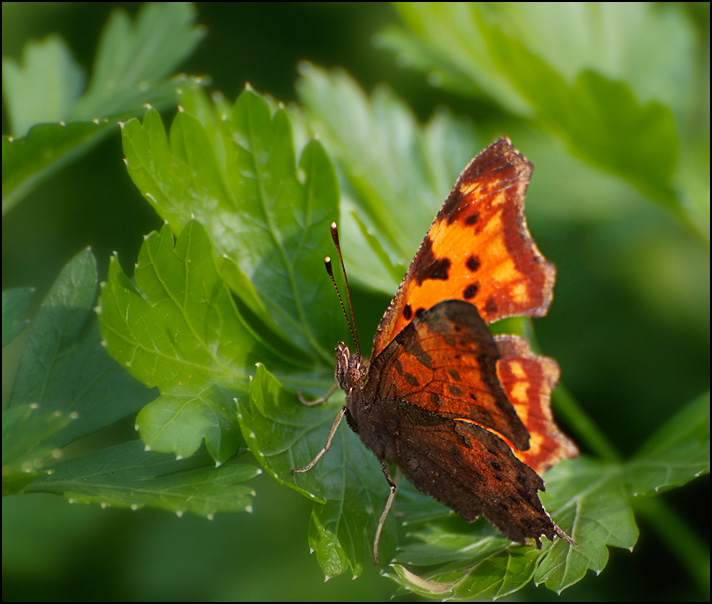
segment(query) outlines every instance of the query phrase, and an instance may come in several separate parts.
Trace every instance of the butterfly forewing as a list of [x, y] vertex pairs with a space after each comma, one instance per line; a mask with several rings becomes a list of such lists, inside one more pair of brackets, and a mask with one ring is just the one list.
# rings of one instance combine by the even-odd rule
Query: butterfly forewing
[[374, 357], [421, 311], [430, 308], [437, 302], [449, 299], [461, 299], [475, 305], [486, 323], [513, 316], [543, 316], [551, 303], [556, 269], [540, 253], [528, 230], [524, 216], [524, 198], [533, 166], [513, 148], [508, 138], [501, 138], [477, 155], [463, 171], [424, 239], [376, 333], [373, 349]]

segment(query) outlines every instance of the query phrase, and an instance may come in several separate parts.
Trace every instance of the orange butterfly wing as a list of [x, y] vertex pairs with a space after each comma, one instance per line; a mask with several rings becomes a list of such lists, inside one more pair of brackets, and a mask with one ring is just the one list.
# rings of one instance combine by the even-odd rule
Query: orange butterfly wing
[[475, 305], [486, 323], [510, 316], [543, 316], [551, 303], [556, 270], [540, 253], [527, 228], [523, 210], [524, 197], [533, 166], [514, 149], [509, 139], [503, 136], [475, 157], [463, 171], [430, 228], [378, 328], [374, 339], [372, 356], [376, 357], [417, 314], [443, 300], [460, 299]]

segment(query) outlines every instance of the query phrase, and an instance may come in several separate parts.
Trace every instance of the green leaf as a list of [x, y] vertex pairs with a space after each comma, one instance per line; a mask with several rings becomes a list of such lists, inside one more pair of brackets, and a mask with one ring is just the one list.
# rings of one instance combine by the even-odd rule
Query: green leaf
[[208, 388], [196, 391], [194, 387], [185, 387], [168, 388], [168, 393], [163, 394], [140, 411], [136, 420], [136, 426], [147, 449], [165, 452], [173, 452], [179, 460], [193, 455], [205, 439], [207, 451], [219, 464], [230, 458], [236, 451], [241, 442], [238, 425], [230, 400], [231, 391], [225, 391], [218, 388]]
[[239, 440], [232, 399], [236, 392], [247, 392], [248, 372], [257, 360], [278, 359], [279, 352], [270, 349], [270, 345], [257, 337], [237, 310], [228, 289], [220, 279], [212, 247], [203, 228], [196, 221], [188, 224], [175, 244], [168, 226], [148, 236], [141, 250], [134, 276], [138, 291], [123, 273], [116, 257], [111, 260], [108, 282], [103, 289], [101, 300], [101, 327], [110, 354], [120, 362], [140, 381], [161, 390], [162, 396], [141, 411], [136, 421], [145, 444], [155, 451], [173, 452], [180, 457], [188, 457], [196, 451], [203, 437], [216, 461], [225, 461], [236, 450]]
[[177, 461], [170, 456], [156, 453], [146, 453], [139, 442], [133, 441], [77, 457], [57, 464], [52, 473], [37, 479], [26, 488], [25, 492], [44, 492], [62, 494], [73, 502], [136, 510], [145, 507], [159, 508], [181, 515], [186, 512], [211, 518], [218, 512], [252, 511], [252, 500], [255, 495], [253, 488], [242, 484], [261, 473], [258, 467], [232, 460], [221, 467], [215, 467], [210, 457], [204, 454], [196, 455], [188, 460]]
[[[292, 469], [305, 467], [325, 444], [329, 431], [338, 412], [338, 406], [333, 404], [311, 407], [304, 406], [294, 394], [283, 388], [264, 366], [260, 365], [250, 387], [249, 401], [238, 400], [240, 424], [247, 445], [266, 471], [279, 482], [318, 502], [314, 505], [309, 533], [309, 542], [326, 577], [334, 576], [350, 570], [353, 576], [361, 575], [365, 564], [372, 564], [372, 542], [376, 524], [388, 496], [388, 487], [376, 457], [364, 448], [355, 434], [345, 426], [340, 427], [327, 454], [309, 472], [292, 474]], [[394, 521], [389, 517], [381, 539], [381, 559], [389, 559], [394, 546]]]
[[21, 65], [9, 58], [3, 59], [3, 90], [14, 136], [3, 136], [3, 215], [19, 201], [24, 195], [42, 180], [88, 150], [106, 136], [117, 120], [137, 113], [146, 102], [162, 106], [174, 101], [176, 84], [169, 74], [194, 49], [203, 32], [193, 25], [194, 11], [189, 3], [145, 4], [139, 12], [133, 25], [121, 9], [114, 11], [100, 40], [96, 63], [87, 92], [80, 96], [84, 77], [64, 42], [54, 33], [41, 42], [29, 42], [24, 51]]
[[147, 391], [128, 377], [102, 349], [97, 326], [92, 311], [96, 289], [96, 268], [93, 256], [88, 249], [79, 254], [65, 267], [43, 302], [31, 325], [6, 409], [3, 415], [3, 484], [5, 492], [13, 490], [12, 485], [22, 484], [33, 478], [36, 472], [42, 472], [61, 455], [60, 448], [82, 436], [109, 425], [140, 408], [148, 400]]
[[284, 109], [271, 110], [267, 102], [249, 88], [240, 95], [229, 115], [221, 115], [221, 103], [212, 107], [199, 90], [184, 90], [184, 110], [177, 116], [167, 137], [157, 114], [149, 110], [141, 124], [132, 119], [123, 129], [124, 147], [131, 179], [177, 233], [193, 218], [205, 225], [216, 248], [235, 263], [230, 281], [233, 291], [249, 310], [294, 356], [332, 364], [335, 334], [343, 333], [343, 320], [335, 303], [326, 310], [320, 301], [334, 299], [329, 279], [314, 279], [314, 273], [322, 271], [324, 251], [330, 247], [329, 222], [338, 219], [338, 187], [333, 169], [321, 145], [315, 140], [304, 147], [297, 167], [289, 117]]
[[650, 494], [683, 485], [697, 477], [710, 471], [710, 394], [708, 392], [690, 403], [652, 435], [630, 462], [630, 479], [632, 492], [636, 495]]

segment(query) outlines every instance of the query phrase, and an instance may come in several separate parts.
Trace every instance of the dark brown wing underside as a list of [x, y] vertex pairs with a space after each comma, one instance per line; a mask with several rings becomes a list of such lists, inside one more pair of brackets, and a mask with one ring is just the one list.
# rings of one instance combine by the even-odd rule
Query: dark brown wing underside
[[396, 463], [419, 490], [445, 504], [470, 522], [482, 515], [508, 538], [521, 543], [527, 538], [538, 540], [543, 535], [551, 540], [562, 533], [544, 510], [539, 500], [538, 491], [544, 489], [544, 483], [537, 474], [514, 456], [510, 448], [503, 440], [486, 430], [469, 422], [444, 418], [403, 401], [390, 400], [379, 402], [378, 409], [373, 410], [372, 420], [380, 437], [381, 454], [389, 461]]

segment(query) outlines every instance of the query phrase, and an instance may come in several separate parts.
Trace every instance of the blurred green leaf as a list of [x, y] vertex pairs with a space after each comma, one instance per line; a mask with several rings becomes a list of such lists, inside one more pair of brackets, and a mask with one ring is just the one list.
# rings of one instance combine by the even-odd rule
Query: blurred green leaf
[[134, 21], [121, 9], [114, 10], [100, 38], [95, 64], [88, 88], [73, 110], [72, 116], [77, 119], [90, 119], [99, 115], [114, 115], [126, 112], [129, 107], [133, 113], [143, 103], [174, 99], [173, 93], [174, 85], [170, 80], [173, 72], [182, 61], [191, 54], [205, 33], [204, 28], [195, 26], [195, 9], [192, 3], [186, 2], [168, 3], [147, 3], [142, 6]]
[[81, 437], [111, 424], [137, 410], [149, 400], [148, 392], [129, 377], [101, 347], [97, 325], [92, 312], [96, 288], [96, 267], [92, 252], [85, 250], [76, 256], [63, 270], [32, 321], [6, 410], [3, 414], [3, 483], [5, 492], [8, 486], [22, 484], [53, 464], [60, 448]]
[[21, 64], [9, 58], [3, 58], [3, 92], [6, 100], [10, 129], [16, 136], [23, 136], [35, 124], [46, 122], [58, 122], [68, 118], [84, 86], [84, 75], [63, 39], [56, 34], [51, 34], [42, 41], [31, 40], [24, 46]]
[[3, 215], [28, 192], [44, 179], [86, 151], [99, 140], [101, 136], [109, 130], [113, 123], [107, 120], [99, 120], [87, 122], [75, 122], [68, 124], [39, 124], [32, 127], [25, 137], [18, 138], [2, 136], [2, 179]]
[[22, 318], [26, 312], [31, 302], [34, 291], [34, 288], [18, 288], [4, 291], [2, 292], [2, 344], [3, 348], [15, 338], [29, 323], [29, 319]]
[[686, 406], [653, 434], [633, 458], [630, 464], [630, 475], [631, 489], [634, 495], [651, 494], [682, 485], [697, 477], [710, 472], [710, 394], [707, 392]]
[[3, 90], [13, 136], [3, 136], [3, 215], [40, 181], [88, 150], [108, 133], [117, 120], [137, 113], [145, 102], [163, 105], [175, 98], [176, 82], [169, 76], [181, 61], [192, 52], [202, 36], [202, 30], [193, 26], [194, 12], [191, 3], [144, 4], [133, 25], [123, 9], [114, 10], [100, 40], [95, 67], [87, 91], [81, 96], [84, 77], [63, 40], [54, 33], [41, 42], [29, 42], [23, 53], [22, 65], [10, 58], [3, 58]]
[[[414, 67], [431, 72], [431, 83], [440, 84], [468, 96], [486, 97], [563, 138], [574, 154], [632, 184], [650, 198], [666, 207], [697, 232], [708, 237], [709, 226], [708, 191], [700, 191], [697, 182], [705, 182], [704, 175], [690, 179], [686, 169], [700, 149], [698, 144], [686, 144], [678, 155], [679, 140], [705, 142], [699, 127], [700, 109], [689, 97], [702, 94], [695, 51], [696, 39], [692, 24], [680, 7], [656, 6], [651, 3], [620, 4], [602, 3], [573, 3], [563, 6], [540, 3], [395, 3], [407, 29], [391, 27], [378, 38]], [[701, 115], [709, 115], [709, 97], [706, 108]]]
[[471, 122], [463, 118], [455, 118], [444, 110], [437, 113], [426, 126], [420, 126], [411, 110], [385, 85], [378, 86], [370, 99], [352, 78], [340, 69], [330, 72], [303, 62], [300, 66], [301, 78], [297, 85], [300, 98], [308, 110], [310, 127], [337, 162], [342, 190], [342, 212], [349, 216], [340, 226], [343, 251], [350, 275], [365, 286], [392, 295], [423, 236], [460, 172], [479, 149]]

